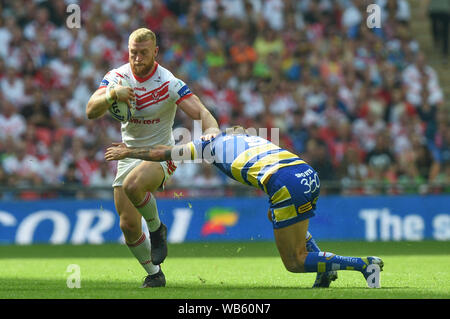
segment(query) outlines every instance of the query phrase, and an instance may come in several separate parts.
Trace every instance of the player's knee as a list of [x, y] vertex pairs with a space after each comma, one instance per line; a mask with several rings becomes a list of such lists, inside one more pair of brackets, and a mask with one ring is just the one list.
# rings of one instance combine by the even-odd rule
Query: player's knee
[[123, 185], [123, 188], [126, 195], [131, 199], [136, 196], [134, 195], [141, 190], [138, 182], [136, 179], [126, 179]]

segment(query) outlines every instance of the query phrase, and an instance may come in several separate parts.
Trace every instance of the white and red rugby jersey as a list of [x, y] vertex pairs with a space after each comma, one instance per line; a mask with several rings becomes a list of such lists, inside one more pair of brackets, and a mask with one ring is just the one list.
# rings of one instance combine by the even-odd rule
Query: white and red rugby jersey
[[120, 78], [124, 78], [131, 86], [134, 90], [136, 98], [136, 111], [133, 117], [127, 122], [121, 124], [122, 140], [128, 146], [134, 147], [151, 146], [160, 144], [165, 145], [175, 145], [172, 128], [176, 111], [176, 106], [184, 99], [192, 95], [188, 86], [181, 80], [175, 77], [171, 72], [155, 62], [156, 67], [152, 73], [145, 78], [141, 78], [133, 74], [129, 63], [123, 65], [108, 72], [104, 77], [99, 87], [100, 88], [106, 87], [111, 81], [118, 82]]

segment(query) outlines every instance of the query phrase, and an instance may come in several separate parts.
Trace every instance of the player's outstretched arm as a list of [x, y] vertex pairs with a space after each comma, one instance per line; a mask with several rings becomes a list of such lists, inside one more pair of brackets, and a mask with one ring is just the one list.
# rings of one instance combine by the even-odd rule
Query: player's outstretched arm
[[157, 162], [170, 160], [175, 159], [190, 159], [190, 148], [186, 145], [170, 146], [162, 145], [158, 145], [151, 147], [128, 147], [123, 143], [114, 143], [105, 151], [105, 159], [108, 161], [116, 160], [120, 160], [124, 158], [133, 158], [140, 159], [148, 161], [157, 161]]

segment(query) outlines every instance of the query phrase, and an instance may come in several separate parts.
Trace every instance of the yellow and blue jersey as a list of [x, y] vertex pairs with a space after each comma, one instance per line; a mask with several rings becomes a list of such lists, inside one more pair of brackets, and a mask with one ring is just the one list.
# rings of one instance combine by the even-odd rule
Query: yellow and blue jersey
[[287, 226], [301, 220], [314, 216], [314, 210], [320, 188], [320, 183], [317, 173], [303, 160], [298, 156], [260, 137], [243, 134], [229, 134], [223, 133], [210, 140], [197, 139], [188, 144], [192, 160], [202, 159], [215, 166], [231, 178], [243, 184], [259, 188], [269, 195], [270, 210], [274, 227], [278, 228]]
[[265, 184], [269, 177], [280, 168], [305, 163], [305, 162], [296, 155], [260, 137], [243, 134], [227, 134], [223, 133], [210, 140], [195, 140], [190, 143], [191, 151], [191, 159], [202, 158], [214, 165], [231, 178], [241, 183], [259, 188], [266, 192]]

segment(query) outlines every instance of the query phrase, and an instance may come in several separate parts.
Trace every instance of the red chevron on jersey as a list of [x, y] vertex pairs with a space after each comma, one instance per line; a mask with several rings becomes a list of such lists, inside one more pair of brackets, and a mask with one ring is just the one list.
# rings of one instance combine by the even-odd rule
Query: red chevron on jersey
[[[168, 89], [168, 83], [169, 85], [170, 81], [167, 81], [160, 86], [155, 89], [148, 92], [144, 93], [140, 95], [135, 93], [135, 95], [137, 99], [141, 99], [149, 95], [162, 90], [167, 87]], [[141, 88], [138, 89], [142, 90]], [[135, 89], [137, 89], [136, 87]]]
[[151, 105], [159, 102], [168, 98], [169, 96], [169, 85], [170, 81], [168, 81], [164, 83], [164, 84], [157, 88], [153, 90], [142, 95], [135, 94], [136, 98], [137, 110], [140, 110]]

